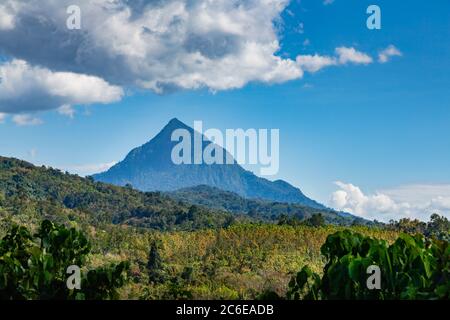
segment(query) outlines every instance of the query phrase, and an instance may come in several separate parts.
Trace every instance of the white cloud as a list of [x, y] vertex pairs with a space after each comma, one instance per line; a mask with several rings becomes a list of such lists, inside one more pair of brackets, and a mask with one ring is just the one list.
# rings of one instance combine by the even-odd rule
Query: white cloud
[[379, 191], [371, 195], [364, 194], [360, 188], [352, 184], [338, 181], [334, 183], [340, 188], [331, 195], [330, 206], [334, 208], [352, 213], [370, 219], [377, 219], [381, 221], [397, 220], [404, 217], [428, 220], [429, 216], [434, 212], [448, 216], [450, 216], [450, 185], [408, 185]]
[[144, 88], [160, 94], [180, 89], [208, 88], [212, 91], [240, 88], [251, 82], [279, 83], [302, 78], [305, 71], [314, 72], [326, 67], [350, 64], [367, 64], [373, 62], [371, 57], [353, 48], [342, 47], [336, 48], [335, 56], [301, 55], [295, 59], [287, 58], [280, 55], [279, 31], [276, 26], [281, 20], [281, 14], [289, 4], [289, 0], [195, 0], [160, 0], [156, 1], [100, 0], [80, 0], [76, 2], [82, 9], [82, 30], [68, 30], [66, 26], [67, 13], [63, 9], [73, 4], [73, 0], [7, 0], [3, 13], [8, 12], [14, 23], [8, 23], [8, 30], [0, 28], [0, 45], [3, 54], [16, 59], [0, 66], [0, 112], [15, 113], [62, 108], [58, 110], [61, 114], [73, 116], [73, 107], [80, 104], [107, 103], [120, 100], [124, 93], [122, 88]]
[[338, 60], [339, 64], [345, 64], [349, 63], [358, 64], [369, 64], [373, 62], [373, 59], [368, 55], [362, 52], [356, 50], [355, 48], [351, 47], [350, 48], [346, 47], [338, 47], [335, 51], [338, 57]]
[[[408, 202], [416, 206], [421, 204], [430, 202], [431, 200], [435, 200], [450, 197], [450, 184], [413, 184], [380, 190], [391, 197], [403, 202]], [[445, 208], [450, 208], [449, 206]]]
[[81, 176], [85, 176], [106, 171], [117, 163], [116, 161], [112, 161], [114, 162], [102, 163], [93, 164], [73, 165], [63, 166], [59, 167], [61, 170], [71, 172], [69, 173], [77, 174]]
[[0, 125], [2, 122], [3, 124], [5, 120], [7, 115], [4, 113], [0, 113]]
[[[244, 0], [204, 0], [190, 1], [184, 0], [134, 1], [116, 0], [78, 1], [82, 11], [82, 31], [67, 30], [65, 21], [67, 16], [62, 8], [72, 3], [72, 0], [49, 1], [32, 0], [25, 3], [17, 13], [18, 18], [14, 29], [7, 32], [0, 32], [0, 45], [6, 53], [36, 65], [41, 65], [51, 70], [70, 71], [76, 74], [91, 74], [111, 83], [126, 86], [136, 86], [162, 93], [179, 88], [186, 89], [209, 88], [213, 91], [240, 88], [250, 82], [279, 83], [303, 77], [303, 69], [295, 60], [278, 56], [280, 46], [275, 22], [281, 20], [281, 14], [288, 4], [289, 0]], [[369, 63], [370, 57], [351, 48], [341, 47], [340, 61], [356, 63]], [[308, 70], [317, 70], [315, 63], [330, 65], [330, 61], [306, 61], [303, 65]], [[331, 59], [315, 55], [309, 59]], [[41, 50], [34, 50], [38, 45]], [[300, 61], [308, 59], [300, 57]]]
[[437, 210], [450, 210], [450, 195], [446, 196], [437, 196], [437, 197], [432, 199], [430, 203], [431, 203], [431, 206], [437, 208]]
[[325, 67], [331, 66], [337, 64], [336, 59], [333, 57], [325, 56], [321, 56], [317, 54], [313, 55], [299, 55], [296, 60], [297, 62], [301, 67], [304, 70], [312, 73], [316, 72]]
[[325, 5], [329, 5], [335, 2], [333, 1], [335, 0], [324, 0], [323, 3]]
[[78, 104], [109, 103], [117, 101], [121, 99], [123, 95], [123, 90], [117, 86], [112, 86], [103, 80], [97, 77], [69, 72], [53, 72], [47, 69], [39, 67], [31, 66], [25, 61], [16, 59], [0, 65], [0, 77], [2, 80], [0, 83], [0, 112], [12, 113], [31, 112], [49, 109], [54, 109], [64, 104]]
[[318, 71], [326, 67], [332, 66], [345, 65], [349, 63], [358, 64], [369, 64], [373, 62], [372, 58], [368, 54], [358, 51], [352, 47], [339, 47], [335, 49], [336, 56], [322, 56], [317, 53], [313, 55], [301, 55], [297, 56], [296, 61], [299, 66], [304, 70], [313, 73]]
[[391, 57], [396, 56], [402, 56], [402, 53], [393, 45], [389, 45], [389, 46], [381, 51], [378, 56], [378, 61], [381, 63], [385, 63], [389, 61]]
[[18, 125], [19, 126], [32, 126], [39, 125], [43, 123], [41, 119], [37, 118], [27, 114], [17, 114], [19, 115], [14, 115], [12, 119], [14, 123]]
[[[239, 88], [250, 82], [276, 83], [301, 78], [303, 73], [295, 61], [277, 56], [280, 46], [274, 22], [280, 19], [281, 13], [288, 4], [289, 0], [249, 0], [243, 2], [239, 0], [200, 0], [196, 1], [180, 0], [145, 1], [107, 0], [81, 0], [77, 3], [82, 9], [82, 31], [67, 30], [65, 21], [68, 17], [63, 9], [74, 2], [70, 0], [47, 1], [29, 0], [18, 11], [15, 27], [7, 33], [0, 31], [0, 45], [7, 54], [53, 70], [64, 71], [94, 75], [114, 84], [147, 88], [159, 93], [177, 89], [195, 89], [204, 87], [216, 90]], [[21, 39], [19, 46], [16, 39]], [[41, 50], [34, 50], [38, 45]]]
[[75, 114], [75, 111], [71, 105], [65, 104], [63, 105], [57, 109], [58, 113], [62, 115], [66, 116], [70, 118], [73, 118]]

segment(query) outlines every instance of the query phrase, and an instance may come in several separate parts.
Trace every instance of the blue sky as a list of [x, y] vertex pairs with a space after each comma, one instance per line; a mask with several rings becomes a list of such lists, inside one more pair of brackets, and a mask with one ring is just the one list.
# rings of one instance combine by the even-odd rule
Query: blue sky
[[[319, 55], [331, 59], [332, 63], [315, 72], [307, 72], [308, 66], [301, 65], [303, 77], [288, 75], [292, 80], [275, 79], [263, 80], [257, 76], [242, 76], [244, 84], [222, 90], [215, 79], [209, 79], [199, 88], [189, 84], [182, 88], [154, 93], [160, 89], [123, 83], [109, 70], [101, 70], [92, 74], [107, 81], [108, 99], [71, 98], [66, 112], [52, 108], [33, 108], [38, 99], [24, 99], [27, 92], [13, 96], [0, 87], [0, 106], [8, 103], [19, 109], [0, 108], [0, 154], [29, 160], [34, 163], [50, 165], [81, 173], [92, 172], [124, 157], [129, 150], [148, 141], [174, 116], [191, 126], [194, 120], [202, 120], [205, 128], [280, 128], [280, 173], [271, 179], [281, 178], [299, 187], [308, 195], [324, 203], [368, 217], [384, 220], [406, 216], [424, 218], [434, 211], [450, 216], [450, 2], [445, 0], [427, 1], [386, 1], [336, 0], [330, 4], [315, 0], [294, 1], [273, 15], [275, 37], [281, 48], [274, 54], [292, 62], [299, 56]], [[89, 64], [72, 68], [70, 62], [56, 63], [60, 57], [48, 62], [37, 53], [15, 49], [7, 35], [22, 27], [16, 18], [16, 23], [0, 25], [0, 51], [7, 64], [16, 58], [27, 62], [28, 66], [44, 67], [53, 72], [66, 71], [89, 74]], [[366, 9], [369, 4], [380, 5], [382, 17], [382, 30], [366, 29]], [[351, 48], [371, 59], [370, 63], [353, 62], [342, 63], [336, 49], [340, 47]], [[391, 56], [385, 64], [378, 61], [380, 52], [392, 45], [402, 55]], [[24, 12], [12, 7], [0, 10], [0, 17], [17, 17]], [[269, 24], [261, 32], [268, 32], [267, 40], [271, 37]], [[120, 85], [124, 93], [116, 93]], [[47, 95], [37, 95], [45, 101]], [[3, 74], [12, 77], [13, 72]]]

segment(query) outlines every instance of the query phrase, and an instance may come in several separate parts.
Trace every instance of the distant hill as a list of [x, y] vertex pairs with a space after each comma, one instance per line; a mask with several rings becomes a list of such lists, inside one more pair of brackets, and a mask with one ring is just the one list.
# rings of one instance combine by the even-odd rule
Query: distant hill
[[280, 214], [294, 216], [300, 219], [308, 218], [315, 213], [322, 213], [328, 223], [347, 225], [354, 221], [354, 217], [341, 217], [337, 212], [312, 208], [296, 204], [281, 203], [244, 198], [234, 193], [207, 186], [200, 186], [168, 193], [154, 192], [143, 192], [127, 187], [122, 187], [95, 181], [91, 178], [84, 178], [44, 166], [35, 166], [28, 162], [12, 158], [0, 157], [0, 223], [4, 223], [10, 217], [29, 222], [36, 226], [42, 218], [67, 224], [77, 224], [85, 227], [109, 224], [123, 224], [164, 231], [173, 230], [191, 230], [226, 227], [236, 221], [259, 222], [276, 222]]
[[[230, 164], [185, 164], [177, 165], [172, 162], [171, 157], [172, 148], [179, 142], [171, 141], [172, 132], [177, 129], [187, 129], [193, 136], [194, 130], [177, 119], [172, 119], [154, 138], [145, 144], [132, 150], [123, 160], [105, 172], [92, 176], [96, 180], [122, 186], [130, 184], [135, 188], [144, 191], [172, 191], [183, 188], [201, 185], [206, 185], [237, 193], [239, 195], [246, 198], [259, 198], [274, 201], [296, 203], [319, 209], [326, 209], [323, 205], [307, 197], [297, 188], [282, 180], [272, 181], [259, 177], [251, 172], [246, 170], [236, 163]], [[205, 141], [203, 145], [203, 149], [213, 142]], [[226, 150], [223, 152], [225, 158]]]
[[355, 222], [362, 224], [368, 223], [364, 219], [356, 217], [347, 213], [338, 212], [330, 209], [319, 209], [293, 203], [276, 202], [259, 199], [246, 199], [233, 192], [221, 190], [217, 188], [204, 185], [194, 187], [181, 189], [166, 193], [172, 198], [203, 206], [214, 209], [221, 210], [238, 214], [245, 214], [252, 217], [271, 220], [275, 220], [282, 215], [292, 216], [302, 220], [306, 219], [315, 214], [322, 214], [327, 222], [335, 224], [346, 225]]
[[75, 223], [86, 226], [104, 224], [126, 224], [138, 227], [162, 230], [194, 230], [204, 228], [227, 226], [239, 217], [234, 214], [193, 205], [173, 199], [166, 195], [156, 192], [142, 192], [126, 187], [120, 187], [95, 181], [91, 178], [84, 178], [42, 166], [38, 167], [27, 162], [11, 158], [0, 157], [0, 223], [7, 220], [9, 214], [26, 221], [32, 222], [36, 225], [40, 219], [48, 219], [62, 223]]

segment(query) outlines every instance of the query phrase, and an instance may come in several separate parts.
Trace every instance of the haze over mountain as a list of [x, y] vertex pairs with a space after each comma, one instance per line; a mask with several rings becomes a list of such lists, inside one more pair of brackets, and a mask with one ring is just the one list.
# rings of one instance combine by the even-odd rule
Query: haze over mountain
[[[271, 181], [257, 176], [251, 172], [246, 170], [235, 162], [231, 164], [174, 164], [171, 158], [172, 148], [180, 142], [171, 140], [172, 132], [177, 129], [187, 129], [194, 137], [194, 130], [174, 117], [152, 140], [145, 144], [132, 150], [124, 159], [105, 172], [93, 175], [95, 180], [122, 186], [129, 184], [142, 191], [173, 191], [178, 189], [202, 185], [212, 186], [224, 190], [234, 192], [243, 197], [264, 199], [274, 201], [297, 203], [315, 208], [324, 209], [324, 206], [306, 196], [297, 188], [282, 180]], [[212, 142], [203, 136], [203, 150]], [[223, 149], [224, 158], [228, 152]]]

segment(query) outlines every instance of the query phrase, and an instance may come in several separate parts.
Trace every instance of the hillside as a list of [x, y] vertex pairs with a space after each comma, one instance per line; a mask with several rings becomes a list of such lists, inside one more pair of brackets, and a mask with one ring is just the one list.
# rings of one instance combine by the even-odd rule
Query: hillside
[[344, 214], [328, 209], [319, 209], [291, 203], [276, 202], [259, 199], [247, 199], [242, 197], [235, 193], [204, 185], [182, 189], [166, 193], [172, 198], [185, 201], [195, 205], [199, 205], [214, 209], [221, 210], [237, 214], [245, 214], [251, 217], [256, 217], [264, 219], [272, 220], [276, 219], [282, 215], [292, 216], [302, 220], [309, 218], [314, 214], [322, 214], [327, 222], [335, 224], [346, 225], [356, 222], [360, 224], [368, 223], [365, 220], [348, 214]]
[[280, 215], [291, 216], [303, 220], [317, 213], [321, 213], [327, 223], [349, 225], [355, 220], [353, 216], [344, 217], [331, 210], [312, 208], [300, 205], [244, 198], [234, 193], [207, 186], [200, 186], [169, 193], [153, 192], [141, 192], [128, 186], [122, 187], [95, 181], [91, 178], [84, 178], [44, 166], [38, 167], [27, 162], [15, 159], [0, 157], [0, 212], [24, 215], [24, 219], [32, 218], [36, 220], [47, 218], [63, 222], [74, 221], [87, 225], [94, 225], [102, 223], [123, 224], [159, 230], [193, 230], [226, 226], [237, 220], [259, 222], [276, 222]]
[[142, 192], [126, 187], [119, 187], [99, 182], [62, 172], [58, 170], [44, 167], [37, 167], [27, 162], [15, 159], [0, 157], [0, 213], [3, 217], [9, 214], [16, 216], [21, 215], [26, 220], [38, 220], [45, 218], [62, 222], [71, 221], [86, 225], [97, 225], [103, 223], [125, 224], [160, 230], [190, 230], [208, 227], [221, 227], [233, 222], [234, 216], [228, 213], [194, 206], [175, 200], [158, 192]]
[[[119, 293], [121, 299], [255, 299], [269, 291], [285, 297], [291, 277], [306, 264], [313, 272], [321, 272], [324, 262], [320, 249], [329, 235], [347, 229], [391, 243], [398, 237], [398, 229], [361, 226], [348, 226], [324, 225], [316, 227], [303, 224], [293, 225], [266, 223], [253, 223], [256, 219], [246, 219], [239, 212], [254, 208], [266, 214], [280, 210], [302, 209], [305, 214], [311, 214], [316, 210], [284, 204], [245, 199], [235, 194], [204, 186], [179, 191], [170, 195], [154, 192], [145, 193], [126, 187], [119, 187], [64, 173], [54, 169], [36, 166], [20, 160], [0, 157], [0, 240], [16, 224], [27, 226], [33, 233], [37, 224], [44, 218], [82, 230], [93, 246], [85, 266], [90, 269], [124, 261], [130, 262], [129, 280]], [[160, 280], [152, 280], [154, 270], [148, 268], [150, 259], [149, 249], [157, 245], [160, 264], [157, 270]], [[190, 202], [196, 201], [200, 205], [194, 205], [178, 200], [182, 196]], [[216, 209], [207, 208], [215, 202]]]
[[[172, 162], [171, 157], [172, 148], [179, 142], [171, 141], [172, 132], [177, 129], [185, 129], [191, 133], [192, 138], [195, 130], [177, 119], [172, 119], [154, 138], [145, 144], [132, 150], [123, 160], [105, 172], [92, 176], [96, 180], [122, 186], [130, 183], [134, 188], [144, 191], [173, 191], [178, 189], [200, 185], [207, 185], [234, 192], [245, 198], [259, 198], [274, 201], [298, 203], [303, 205], [320, 209], [324, 209], [325, 207], [304, 195], [299, 189], [282, 180], [271, 181], [257, 176], [243, 168], [238, 163], [228, 164], [200, 164], [196, 165], [188, 164], [177, 165]], [[204, 137], [203, 150], [212, 143]], [[227, 151], [222, 149], [225, 159]]]

